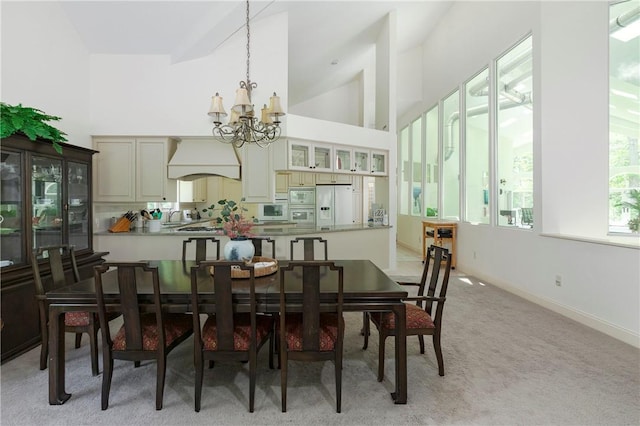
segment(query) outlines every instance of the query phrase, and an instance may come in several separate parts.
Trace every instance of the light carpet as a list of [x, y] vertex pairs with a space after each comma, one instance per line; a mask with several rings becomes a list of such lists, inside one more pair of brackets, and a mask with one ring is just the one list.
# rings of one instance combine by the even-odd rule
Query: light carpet
[[62, 406], [48, 406], [48, 371], [38, 370], [39, 347], [1, 366], [1, 425], [99, 425], [266, 424], [324, 425], [329, 424], [380, 425], [429, 424], [528, 425], [640, 425], [640, 353], [637, 349], [488, 284], [454, 271], [445, 308], [442, 343], [446, 376], [438, 376], [434, 352], [428, 337], [426, 355], [420, 355], [416, 337], [408, 340], [408, 405], [394, 405], [390, 397], [394, 384], [393, 339], [387, 339], [386, 377], [382, 383], [376, 382], [378, 337], [373, 326], [368, 350], [362, 351], [361, 313], [347, 313], [344, 355], [342, 414], [335, 413], [335, 385], [333, 363], [289, 363], [288, 413], [280, 412], [280, 371], [268, 369], [267, 346], [260, 353], [254, 413], [248, 413], [248, 367], [240, 363], [218, 363], [213, 370], [205, 370], [201, 413], [193, 409], [194, 375], [192, 360], [192, 340], [186, 341], [169, 356], [163, 411], [155, 411], [155, 363], [149, 361], [136, 370], [131, 363], [116, 360], [109, 409], [100, 411], [101, 375], [92, 378], [86, 336], [81, 349], [74, 349], [72, 336], [67, 335], [67, 371], [66, 390], [74, 395]]

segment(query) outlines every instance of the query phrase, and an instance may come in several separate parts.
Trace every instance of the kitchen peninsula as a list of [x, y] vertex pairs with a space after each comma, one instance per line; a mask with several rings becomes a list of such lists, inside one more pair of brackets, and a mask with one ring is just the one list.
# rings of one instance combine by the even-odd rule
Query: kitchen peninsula
[[[256, 236], [270, 237], [276, 241], [276, 259], [289, 259], [290, 241], [297, 237], [308, 236], [320, 236], [328, 241], [330, 259], [369, 259], [382, 269], [389, 268], [389, 247], [388, 243], [390, 226], [368, 226], [364, 224], [356, 224], [313, 228], [285, 226], [280, 227], [272, 225], [266, 226], [256, 225], [252, 232]], [[158, 232], [150, 232], [146, 229], [136, 229], [125, 233], [98, 232], [94, 233], [94, 249], [108, 252], [107, 261], [180, 259], [182, 254], [182, 241], [188, 237], [211, 236], [220, 239], [222, 247], [229, 240], [220, 229], [204, 231], [187, 231], [178, 226], [165, 226]], [[207, 221], [196, 225], [207, 226], [211, 222]]]

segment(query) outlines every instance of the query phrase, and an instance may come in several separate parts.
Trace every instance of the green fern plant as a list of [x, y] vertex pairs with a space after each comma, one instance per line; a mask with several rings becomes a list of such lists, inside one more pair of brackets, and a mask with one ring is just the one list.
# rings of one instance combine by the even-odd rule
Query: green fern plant
[[50, 140], [56, 152], [62, 154], [62, 147], [59, 142], [66, 142], [65, 133], [47, 123], [49, 121], [60, 121], [60, 117], [48, 115], [38, 109], [30, 107], [25, 107], [20, 104], [16, 105], [10, 105], [3, 102], [0, 105], [0, 138], [5, 138], [17, 133], [23, 133], [30, 139], [34, 141], [38, 138]]

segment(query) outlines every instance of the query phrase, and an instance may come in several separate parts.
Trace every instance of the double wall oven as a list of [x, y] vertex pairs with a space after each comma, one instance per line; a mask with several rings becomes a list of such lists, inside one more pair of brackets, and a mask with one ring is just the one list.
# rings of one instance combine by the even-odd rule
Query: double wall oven
[[314, 187], [289, 188], [289, 213], [290, 221], [295, 223], [299, 227], [316, 227], [316, 222], [315, 211], [316, 195]]

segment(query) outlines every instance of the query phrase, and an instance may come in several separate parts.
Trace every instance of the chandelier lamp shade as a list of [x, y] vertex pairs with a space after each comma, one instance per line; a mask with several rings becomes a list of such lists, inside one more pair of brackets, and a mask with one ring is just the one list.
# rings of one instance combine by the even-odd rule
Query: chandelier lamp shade
[[214, 137], [219, 141], [232, 144], [237, 147], [241, 147], [246, 143], [254, 143], [262, 147], [266, 147], [279, 138], [281, 133], [280, 124], [280, 118], [286, 114], [281, 106], [279, 98], [274, 91], [269, 101], [269, 107], [265, 103], [260, 113], [260, 117], [256, 117], [254, 105], [251, 98], [252, 90], [257, 87], [257, 83], [250, 81], [250, 26], [249, 1], [247, 0], [246, 5], [247, 58], [246, 63], [246, 81], [240, 81], [239, 87], [236, 91], [236, 98], [227, 124], [222, 124], [222, 119], [227, 116], [223, 103], [223, 99], [218, 92], [213, 96], [210, 109], [208, 113], [213, 119], [214, 126], [212, 132]]

